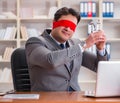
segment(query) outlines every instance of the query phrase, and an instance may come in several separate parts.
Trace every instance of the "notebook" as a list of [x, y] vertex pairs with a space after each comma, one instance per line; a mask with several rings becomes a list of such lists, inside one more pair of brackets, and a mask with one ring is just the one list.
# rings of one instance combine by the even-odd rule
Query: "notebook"
[[94, 97], [109, 97], [120, 96], [120, 61], [100, 61], [98, 64], [97, 77], [96, 82], [95, 91], [85, 91], [85, 95], [84, 93], [85, 96]]
[[39, 99], [40, 95], [38, 94], [7, 94], [3, 96], [3, 98], [10, 99]]

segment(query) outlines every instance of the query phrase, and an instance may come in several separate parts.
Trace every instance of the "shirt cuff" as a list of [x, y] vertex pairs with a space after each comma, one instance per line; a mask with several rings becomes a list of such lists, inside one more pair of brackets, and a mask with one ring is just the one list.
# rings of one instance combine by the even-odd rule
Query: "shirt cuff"
[[105, 54], [105, 48], [102, 50], [98, 50], [97, 48], [98, 53], [102, 56], [106, 55]]
[[[105, 48], [102, 50], [98, 50], [97, 48], [98, 53], [102, 56], [106, 55], [105, 54]], [[81, 51], [83, 54], [84, 50], [83, 47], [79, 44], [78, 44]]]

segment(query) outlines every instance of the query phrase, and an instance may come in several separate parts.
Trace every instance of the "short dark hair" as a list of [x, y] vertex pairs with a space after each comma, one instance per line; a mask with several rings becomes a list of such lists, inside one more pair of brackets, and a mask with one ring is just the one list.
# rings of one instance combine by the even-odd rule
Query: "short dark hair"
[[81, 19], [80, 14], [81, 13], [77, 12], [72, 8], [62, 7], [64, 8], [61, 8], [58, 10], [57, 11], [54, 15], [54, 20], [56, 21], [60, 20], [58, 19], [62, 17], [61, 16], [65, 15], [69, 15], [70, 14], [76, 17], [77, 19], [77, 25], [79, 23], [80, 19]]

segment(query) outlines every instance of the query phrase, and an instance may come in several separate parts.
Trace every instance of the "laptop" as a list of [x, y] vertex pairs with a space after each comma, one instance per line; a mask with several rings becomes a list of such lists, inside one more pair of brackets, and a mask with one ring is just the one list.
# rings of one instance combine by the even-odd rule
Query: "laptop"
[[98, 64], [97, 76], [96, 81], [95, 91], [85, 91], [84, 96], [95, 97], [109, 97], [120, 96], [120, 61], [100, 61]]

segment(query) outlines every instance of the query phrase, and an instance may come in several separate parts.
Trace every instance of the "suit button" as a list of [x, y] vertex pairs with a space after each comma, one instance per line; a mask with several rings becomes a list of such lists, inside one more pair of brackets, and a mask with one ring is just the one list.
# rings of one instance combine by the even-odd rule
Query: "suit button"
[[70, 80], [65, 80], [66, 82], [70, 82]]

